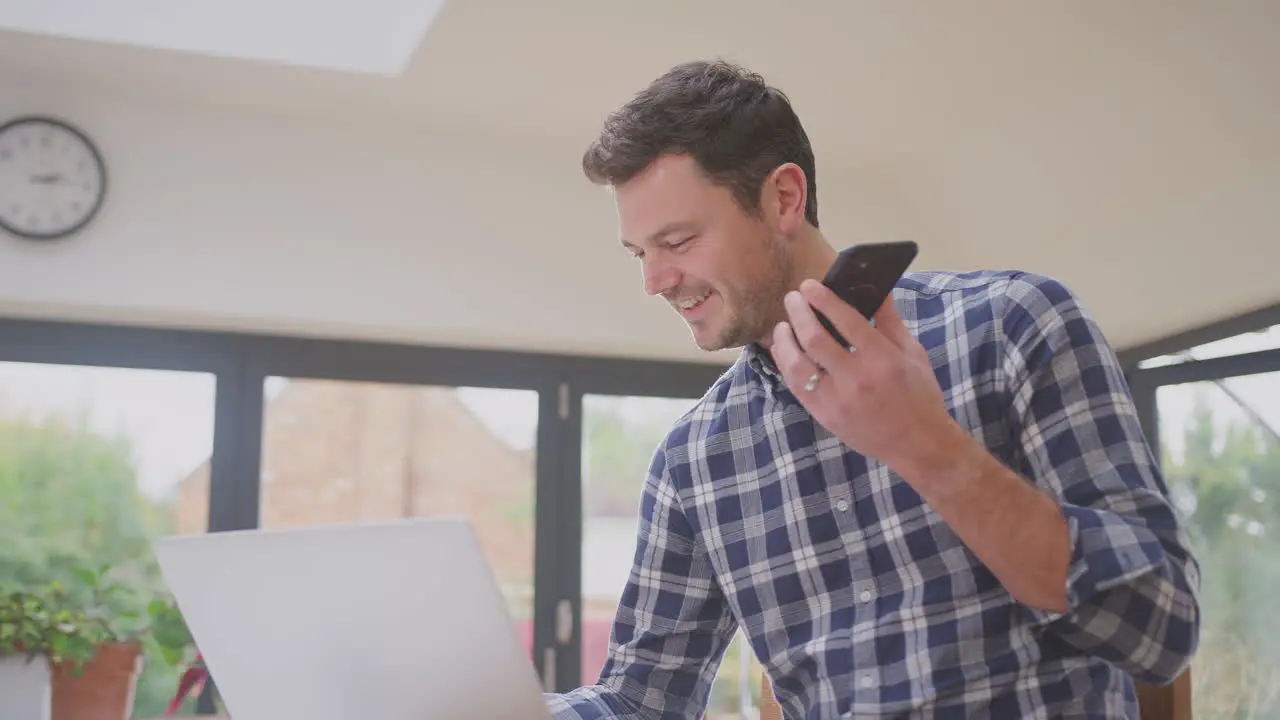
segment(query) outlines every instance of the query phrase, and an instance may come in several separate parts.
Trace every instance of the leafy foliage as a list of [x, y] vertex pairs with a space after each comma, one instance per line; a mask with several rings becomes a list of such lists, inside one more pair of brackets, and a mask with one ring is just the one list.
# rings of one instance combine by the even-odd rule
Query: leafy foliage
[[1193, 696], [1196, 718], [1267, 718], [1280, 716], [1280, 614], [1274, 609], [1274, 599], [1280, 591], [1280, 464], [1280, 443], [1263, 427], [1254, 422], [1230, 422], [1214, 413], [1210, 401], [1216, 389], [1206, 385], [1195, 386], [1195, 405], [1180, 433], [1183, 449], [1180, 459], [1166, 452], [1162, 465], [1174, 500], [1185, 520], [1202, 570], [1202, 643], [1192, 668]]
[[22, 654], [31, 657], [44, 654], [52, 664], [68, 663], [74, 672], [80, 672], [84, 663], [91, 659], [100, 645], [112, 643], [140, 643], [152, 649], [172, 665], [182, 662], [193, 642], [181, 614], [172, 603], [157, 598], [148, 604], [145, 616], [134, 613], [127, 586], [108, 580], [108, 569], [73, 568], [80, 585], [71, 590], [55, 580], [42, 588], [10, 588], [0, 599], [0, 656]]
[[613, 406], [598, 401], [584, 417], [584, 480], [587, 485], [584, 492], [585, 513], [592, 518], [610, 517], [631, 519], [636, 515], [645, 476], [655, 453], [671, 425], [666, 422], [639, 423], [626, 420]]
[[0, 654], [17, 645], [20, 634], [27, 649], [32, 638], [43, 637], [40, 649], [83, 662], [100, 641], [140, 641], [147, 655], [135, 702], [136, 717], [160, 716], [172, 695], [180, 672], [176, 666], [194, 654], [187, 628], [168, 594], [150, 550], [150, 539], [168, 532], [168, 508], [138, 492], [130, 442], [93, 433], [85, 423], [56, 418], [44, 421], [0, 420], [0, 574], [6, 621], [0, 628], [0, 634], [13, 633], [12, 645], [0, 645]]
[[126, 440], [101, 437], [66, 421], [52, 420], [39, 424], [0, 420], [0, 496], [6, 499], [0, 506], [0, 575], [22, 585], [42, 584], [58, 579], [69, 586], [85, 568], [106, 566], [134, 574], [131, 580], [157, 585], [158, 576], [138, 561], [149, 553], [149, 539], [164, 529], [161, 513], [136, 490], [131, 448]]
[[26, 655], [30, 660], [43, 654], [53, 664], [70, 663], [77, 668], [92, 657], [96, 648], [105, 638], [101, 628], [84, 613], [73, 609], [66, 603], [66, 590], [57, 584], [52, 584], [42, 592], [12, 589], [6, 592], [0, 600], [0, 656]]

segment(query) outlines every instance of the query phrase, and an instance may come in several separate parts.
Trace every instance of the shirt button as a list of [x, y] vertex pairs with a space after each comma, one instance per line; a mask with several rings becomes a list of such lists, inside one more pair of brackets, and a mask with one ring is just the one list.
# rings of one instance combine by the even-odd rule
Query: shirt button
[[860, 594], [860, 600], [863, 602], [868, 602], [872, 599], [872, 594], [870, 590], [863, 590]]
[[841, 499], [836, 503], [836, 507], [839, 512], [847, 512], [849, 508], [849, 504], [847, 500]]
[[870, 688], [874, 686], [874, 680], [871, 674], [867, 674], [862, 676], [861, 683], [862, 688]]

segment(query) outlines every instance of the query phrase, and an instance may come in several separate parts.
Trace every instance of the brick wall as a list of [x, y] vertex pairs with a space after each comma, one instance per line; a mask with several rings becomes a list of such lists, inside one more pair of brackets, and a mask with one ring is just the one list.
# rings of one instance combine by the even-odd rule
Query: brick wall
[[[515, 450], [490, 432], [460, 400], [452, 388], [392, 385], [321, 380], [292, 380], [269, 402], [264, 415], [261, 526], [274, 528], [378, 520], [427, 515], [461, 515], [471, 519], [488, 558], [502, 582], [529, 588], [532, 581], [535, 458], [532, 451]], [[178, 533], [203, 532], [207, 523], [209, 470], [206, 462], [181, 484], [174, 520]]]

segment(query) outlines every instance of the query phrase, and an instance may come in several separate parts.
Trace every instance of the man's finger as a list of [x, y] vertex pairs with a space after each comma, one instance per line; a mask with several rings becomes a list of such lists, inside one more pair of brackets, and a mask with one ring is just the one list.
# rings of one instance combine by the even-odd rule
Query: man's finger
[[784, 299], [784, 305], [801, 350], [820, 365], [833, 373], [842, 372], [845, 364], [851, 362], [848, 352], [835, 339], [821, 323], [807, 300], [798, 292], [788, 292]]
[[833, 325], [856, 350], [876, 352], [886, 350], [888, 342], [859, 311], [836, 295], [830, 288], [815, 280], [805, 280], [800, 287], [800, 293], [815, 308], [823, 313]]
[[770, 350], [775, 364], [792, 392], [798, 392], [818, 369], [817, 364], [807, 356], [797, 343], [791, 324], [785, 321], [776, 324], [773, 335], [773, 344]]
[[912, 345], [918, 344], [916, 338], [907, 330], [901, 317], [894, 306], [892, 295], [889, 295], [874, 315], [875, 327], [896, 346], [904, 352], [909, 353], [913, 352]]

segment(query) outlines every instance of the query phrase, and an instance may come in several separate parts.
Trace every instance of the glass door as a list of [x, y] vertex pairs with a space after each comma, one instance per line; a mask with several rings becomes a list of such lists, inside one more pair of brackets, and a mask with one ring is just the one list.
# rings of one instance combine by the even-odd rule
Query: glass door
[[1280, 373], [1276, 372], [1160, 387], [1156, 393], [1162, 465], [1175, 505], [1185, 519], [1201, 566], [1203, 623], [1200, 648], [1192, 668], [1194, 716], [1199, 719], [1280, 717], [1280, 615], [1274, 600], [1280, 593]]
[[470, 520], [507, 600], [513, 622], [531, 658], [533, 652], [536, 453], [539, 396], [536, 391], [269, 377], [265, 381], [260, 494], [260, 527], [282, 528], [439, 515], [462, 516]]
[[[209, 461], [213, 447], [216, 377], [205, 373], [0, 361], [0, 589], [43, 589], [55, 581], [87, 603], [96, 586], [112, 599], [96, 606], [116, 633], [146, 628], [148, 604], [169, 599], [167, 589], [151, 550], [151, 541], [164, 535], [206, 533], [209, 510]], [[148, 651], [135, 695], [134, 718], [162, 717], [185, 668]], [[197, 704], [194, 696], [182, 705], [179, 715], [193, 715]], [[194, 648], [188, 648], [183, 661], [194, 659]]]
[[[621, 595], [632, 566], [637, 539], [639, 502], [646, 475], [655, 451], [675, 422], [697, 402], [697, 398], [673, 398], [588, 394], [583, 396], [582, 419], [582, 558], [581, 684], [594, 684], [606, 660], [611, 627]], [[751, 717], [758, 706], [760, 690], [760, 667], [740, 633], [727, 650], [714, 683], [706, 716], [711, 720]]]

